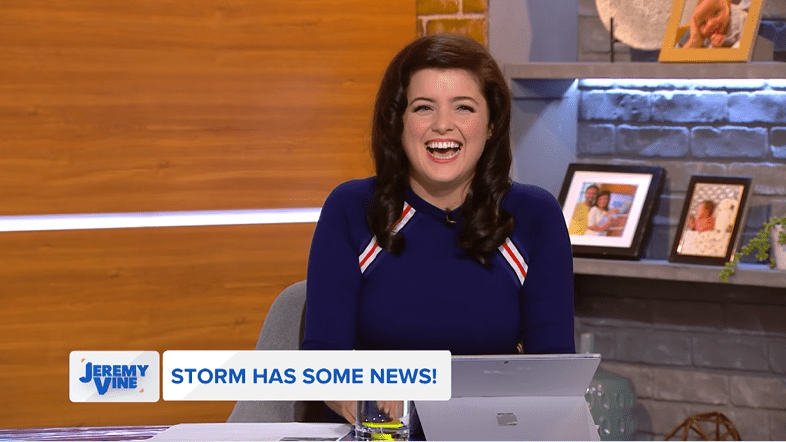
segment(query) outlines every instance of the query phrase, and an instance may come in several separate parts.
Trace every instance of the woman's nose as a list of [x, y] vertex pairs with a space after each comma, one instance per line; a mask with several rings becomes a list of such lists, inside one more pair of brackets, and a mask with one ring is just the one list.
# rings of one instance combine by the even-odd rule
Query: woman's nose
[[445, 112], [438, 112], [435, 117], [432, 123], [432, 130], [439, 133], [444, 133], [448, 131], [452, 128], [453, 124], [452, 118], [449, 113]]

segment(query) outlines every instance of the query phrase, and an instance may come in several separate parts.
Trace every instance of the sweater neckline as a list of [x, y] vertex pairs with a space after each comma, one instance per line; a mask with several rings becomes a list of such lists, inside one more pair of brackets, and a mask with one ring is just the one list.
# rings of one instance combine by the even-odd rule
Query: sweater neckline
[[449, 220], [456, 221], [461, 217], [462, 205], [450, 211], [436, 207], [416, 194], [409, 185], [407, 186], [405, 194], [405, 201], [418, 212], [427, 214], [443, 221]]

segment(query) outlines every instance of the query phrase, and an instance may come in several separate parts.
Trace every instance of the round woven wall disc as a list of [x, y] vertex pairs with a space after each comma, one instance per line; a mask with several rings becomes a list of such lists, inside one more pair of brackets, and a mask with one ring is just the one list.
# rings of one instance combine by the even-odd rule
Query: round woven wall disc
[[596, 5], [600, 18], [606, 29], [610, 30], [611, 18], [614, 17], [614, 37], [621, 42], [638, 49], [647, 50], [653, 50], [660, 49], [662, 45], [665, 31], [671, 11], [673, 0], [596, 0]]

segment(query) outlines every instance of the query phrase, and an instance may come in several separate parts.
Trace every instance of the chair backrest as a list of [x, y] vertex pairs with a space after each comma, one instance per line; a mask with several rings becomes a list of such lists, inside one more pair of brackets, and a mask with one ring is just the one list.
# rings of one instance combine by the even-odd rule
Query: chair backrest
[[[273, 302], [264, 321], [255, 349], [260, 350], [298, 350], [303, 339], [306, 290], [306, 281], [300, 281], [284, 289]], [[316, 410], [321, 404], [297, 401], [238, 401], [226, 422], [302, 422], [313, 421]]]
[[303, 338], [306, 295], [306, 281], [300, 281], [284, 289], [276, 298], [271, 306], [265, 319], [255, 347], [256, 350], [298, 350]]

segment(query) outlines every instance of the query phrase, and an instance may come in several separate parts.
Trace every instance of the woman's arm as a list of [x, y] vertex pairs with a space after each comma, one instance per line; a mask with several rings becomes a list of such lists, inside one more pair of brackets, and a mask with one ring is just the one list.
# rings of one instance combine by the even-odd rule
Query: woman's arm
[[591, 207], [588, 219], [588, 224], [587, 226], [588, 230], [597, 231], [601, 231], [605, 229], [602, 226], [598, 225], [599, 221], [603, 218], [604, 212], [600, 209], [596, 207]]
[[606, 219], [606, 221], [598, 225], [598, 231], [606, 231], [612, 224], [612, 220], [610, 216], [609, 217], [609, 212], [605, 212], [602, 217], [601, 220]]
[[[300, 349], [307, 350], [352, 350], [355, 344], [357, 299], [360, 288], [360, 274], [356, 249], [358, 230], [364, 228], [363, 181], [352, 181], [338, 186], [326, 199], [313, 235], [309, 257], [307, 276], [307, 294], [305, 324], [305, 336]], [[355, 401], [324, 401], [329, 408], [348, 422], [355, 424]]]
[[340, 416], [347, 420], [347, 422], [354, 425], [355, 421], [356, 411], [356, 401], [325, 401], [326, 405], [333, 411]]
[[521, 289], [522, 327], [522, 341], [524, 353], [575, 353], [574, 332], [574, 307], [573, 260], [570, 240], [560, 206], [553, 196], [541, 188], [542, 193], [537, 201], [538, 206], [532, 205], [528, 211], [531, 215], [515, 217], [517, 227], [520, 223], [532, 223], [532, 228], [520, 238], [516, 238], [526, 250], [528, 267], [526, 278]]
[[307, 293], [305, 323], [305, 336], [301, 348], [308, 350], [353, 350], [355, 345], [357, 306], [361, 282], [361, 275], [358, 263], [358, 246], [364, 234], [371, 238], [365, 223], [365, 206], [366, 194], [373, 191], [373, 184], [368, 180], [357, 180], [345, 183], [339, 186], [329, 195], [324, 204], [314, 232], [309, 256], [307, 276]]

